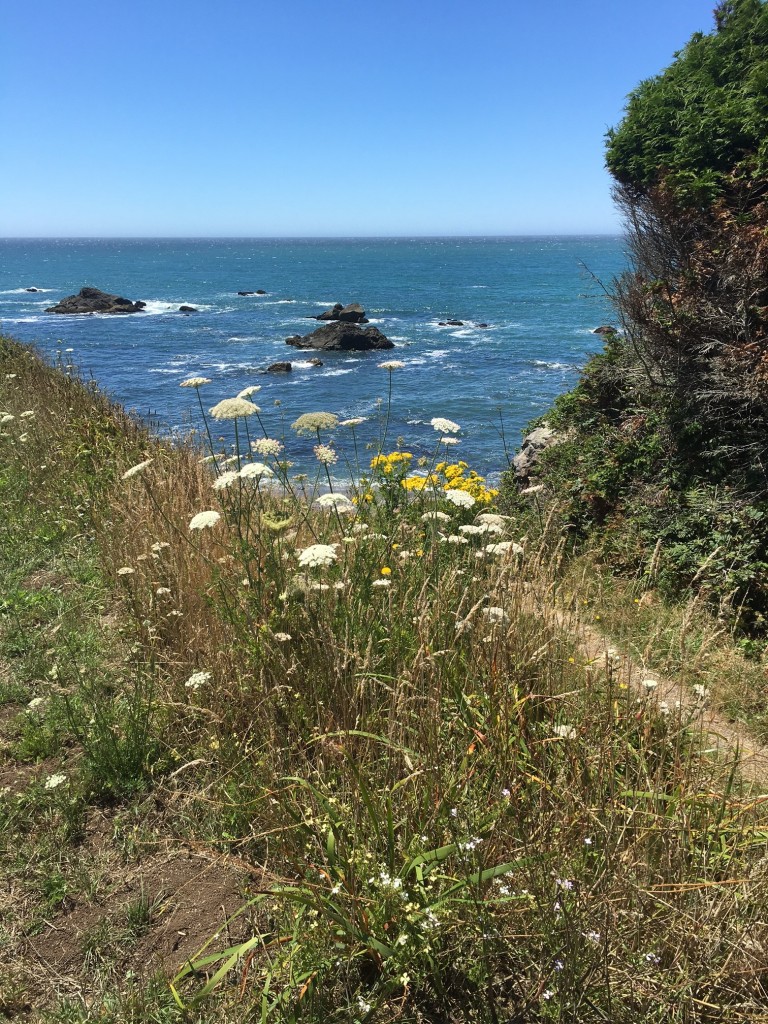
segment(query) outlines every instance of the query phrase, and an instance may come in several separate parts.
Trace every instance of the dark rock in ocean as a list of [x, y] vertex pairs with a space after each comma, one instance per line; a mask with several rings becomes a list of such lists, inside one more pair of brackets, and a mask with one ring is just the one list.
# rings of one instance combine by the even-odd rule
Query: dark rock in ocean
[[394, 348], [394, 344], [375, 327], [361, 328], [354, 324], [336, 322], [328, 324], [305, 336], [293, 336], [286, 339], [286, 344], [302, 349], [316, 349], [330, 351], [362, 351]]
[[612, 326], [608, 325], [603, 325], [591, 331], [591, 333], [599, 335], [606, 336], [612, 335], [617, 333], [616, 328]]
[[464, 322], [459, 320], [447, 320], [444, 324], [451, 326], [464, 326]]
[[322, 321], [339, 321], [349, 323], [367, 323], [364, 307], [357, 303], [352, 303], [343, 307], [341, 303], [337, 303], [330, 309], [312, 318]]
[[292, 372], [292, 366], [290, 362], [286, 361], [284, 361], [274, 363], [267, 367], [267, 372]]
[[257, 293], [253, 291], [241, 290], [236, 293], [240, 296], [249, 296]]
[[323, 366], [323, 361], [318, 358], [313, 358], [307, 361], [309, 365], [315, 367], [319, 367]]
[[266, 290], [262, 289], [257, 289], [255, 293], [255, 294], [259, 295], [263, 295], [267, 294]]
[[126, 314], [139, 312], [146, 306], [145, 302], [131, 300], [104, 292], [92, 287], [85, 287], [76, 295], [70, 296], [62, 300], [56, 305], [47, 309], [46, 312], [61, 314], [105, 313], [114, 314]]
[[42, 290], [36, 287], [27, 287], [24, 291], [31, 293], [36, 293], [41, 291]]
[[478, 329], [485, 329], [489, 327], [490, 326], [486, 323], [479, 323], [475, 325]]
[[181, 305], [179, 308], [179, 312], [186, 313], [192, 313], [199, 312], [197, 308], [187, 305]]
[[438, 326], [446, 326], [446, 323], [443, 321], [439, 322], [438, 321]]

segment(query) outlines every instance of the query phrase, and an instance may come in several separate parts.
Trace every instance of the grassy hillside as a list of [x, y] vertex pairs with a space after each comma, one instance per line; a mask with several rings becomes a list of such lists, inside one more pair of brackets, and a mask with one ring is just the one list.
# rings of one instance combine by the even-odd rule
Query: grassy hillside
[[[766, 817], [730, 744], [719, 748], [700, 722], [705, 695], [683, 686], [680, 705], [661, 699], [662, 681], [618, 652], [585, 644], [580, 618], [599, 622], [602, 606], [590, 580], [563, 577], [559, 546], [537, 545], [521, 531], [536, 508], [505, 517], [493, 510], [494, 493], [462, 463], [444, 458], [457, 424], [437, 423], [434, 458], [423, 467], [386, 443], [386, 405], [379, 451], [357, 451], [353, 424], [312, 412], [293, 425], [317, 438], [318, 480], [292, 477], [288, 463], [295, 430], [280, 431], [276, 413], [255, 409], [256, 393], [224, 401], [205, 381], [196, 384], [211, 436], [229, 430], [227, 447], [204, 451], [154, 440], [95, 390], [6, 338], [0, 344], [0, 603], [1, 855], [7, 888], [0, 904], [0, 1011], [12, 1020], [67, 1021], [631, 1021], [758, 1020], [766, 1004]], [[355, 480], [347, 494], [322, 498], [334, 458], [347, 459]], [[381, 390], [397, 387], [398, 367], [384, 365]]]

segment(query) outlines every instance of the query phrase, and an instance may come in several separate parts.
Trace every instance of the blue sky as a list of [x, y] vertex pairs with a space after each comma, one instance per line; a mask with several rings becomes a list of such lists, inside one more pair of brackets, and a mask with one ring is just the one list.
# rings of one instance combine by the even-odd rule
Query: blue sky
[[35, 5], [7, 4], [3, 15], [0, 114], [5, 143], [0, 168], [0, 236], [236, 236], [595, 233], [619, 230], [603, 160], [603, 133], [620, 119], [626, 95], [640, 80], [664, 69], [694, 31], [711, 31], [713, 0], [394, 0], [187, 0], [136, 0], [129, 5], [81, 0], [36, 0]]

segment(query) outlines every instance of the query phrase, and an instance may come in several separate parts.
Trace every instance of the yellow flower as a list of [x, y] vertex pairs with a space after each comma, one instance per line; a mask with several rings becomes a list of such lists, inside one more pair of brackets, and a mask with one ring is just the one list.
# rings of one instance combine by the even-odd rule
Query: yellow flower
[[392, 571], [390, 567], [385, 566], [381, 568], [381, 575], [386, 576], [387, 576], [391, 575], [391, 571]]

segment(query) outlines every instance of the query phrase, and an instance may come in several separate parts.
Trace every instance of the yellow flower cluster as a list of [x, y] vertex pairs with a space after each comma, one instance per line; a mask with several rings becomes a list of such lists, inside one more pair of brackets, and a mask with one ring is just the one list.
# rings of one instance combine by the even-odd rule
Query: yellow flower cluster
[[470, 469], [467, 463], [462, 461], [452, 464], [443, 462], [436, 464], [435, 473], [440, 481], [440, 485], [445, 490], [461, 490], [467, 492], [480, 503], [490, 504], [499, 493], [497, 489], [487, 488], [485, 484], [485, 478]]
[[398, 476], [407, 471], [409, 465], [413, 458], [412, 453], [398, 451], [394, 451], [387, 455], [381, 453], [372, 459], [370, 464], [371, 468], [386, 476]]

